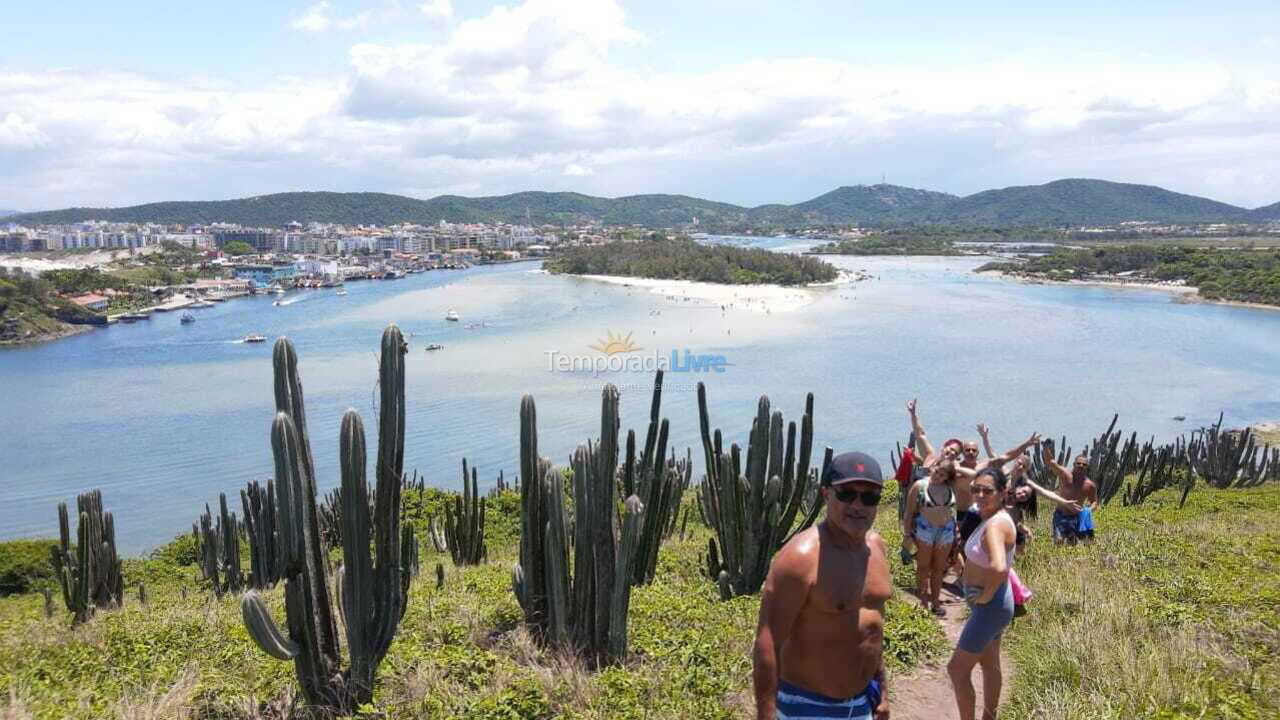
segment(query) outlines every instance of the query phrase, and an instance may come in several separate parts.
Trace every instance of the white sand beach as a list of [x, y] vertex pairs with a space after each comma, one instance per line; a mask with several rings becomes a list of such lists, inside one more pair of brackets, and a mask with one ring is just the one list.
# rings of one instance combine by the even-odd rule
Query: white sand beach
[[675, 302], [696, 302], [765, 314], [792, 312], [812, 303], [816, 298], [814, 292], [805, 288], [794, 288], [775, 285], [731, 285], [680, 280], [656, 279], [598, 275], [580, 275], [585, 279], [641, 289], [651, 293], [664, 296]]

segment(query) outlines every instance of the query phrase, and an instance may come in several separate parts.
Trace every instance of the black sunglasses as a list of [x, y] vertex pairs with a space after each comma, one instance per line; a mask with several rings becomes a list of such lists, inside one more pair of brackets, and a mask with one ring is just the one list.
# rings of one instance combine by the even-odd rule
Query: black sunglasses
[[833, 488], [833, 492], [838, 500], [846, 504], [851, 503], [856, 499], [860, 499], [863, 505], [869, 507], [877, 506], [881, 500], [882, 492], [877, 490], [859, 491], [852, 488]]

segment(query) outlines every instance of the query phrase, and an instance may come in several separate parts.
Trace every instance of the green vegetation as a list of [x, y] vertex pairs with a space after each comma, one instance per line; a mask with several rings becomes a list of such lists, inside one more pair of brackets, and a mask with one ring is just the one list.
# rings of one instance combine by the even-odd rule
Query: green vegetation
[[1032, 258], [1024, 263], [990, 263], [977, 269], [1041, 277], [1053, 280], [1080, 279], [1092, 276], [1109, 277], [1129, 272], [1129, 279], [1180, 280], [1199, 289], [1200, 295], [1209, 298], [1280, 305], [1280, 250], [1209, 250], [1186, 247], [1132, 245], [1126, 246], [1078, 250], [1061, 249], [1045, 256]]
[[41, 588], [52, 585], [53, 573], [50, 561], [50, 551], [57, 546], [57, 541], [48, 539], [31, 539], [0, 543], [0, 596], [32, 592]]
[[[630, 659], [596, 672], [570, 656], [542, 648], [520, 624], [521, 611], [511, 590], [511, 568], [518, 558], [519, 492], [506, 491], [488, 498], [486, 535], [491, 559], [486, 564], [456, 568], [424, 541], [424, 567], [441, 562], [448, 568], [442, 589], [428, 573], [414, 582], [400, 629], [379, 672], [376, 692], [365, 717], [410, 718], [430, 717], [513, 718], [743, 718], [751, 716], [750, 657], [759, 598], [745, 595], [724, 603], [706, 576], [705, 556], [710, 530], [692, 520], [684, 537], [674, 536], [664, 543], [653, 582], [632, 590], [628, 627]], [[0, 598], [0, 715], [46, 719], [137, 717], [146, 709], [155, 717], [247, 718], [296, 691], [291, 665], [270, 659], [257, 650], [244, 627], [236, 597], [213, 598], [192, 576], [190, 534], [185, 534], [145, 559], [126, 561], [126, 585], [145, 580], [150, 605], [141, 607], [132, 590], [122, 610], [104, 612], [74, 631], [67, 616], [45, 620], [39, 593]], [[912, 604], [893, 599], [888, 606], [886, 654], [891, 673], [903, 673], [924, 660], [942, 658], [946, 643], [935, 621]], [[405, 493], [406, 519], [422, 530], [428, 508], [442, 510], [447, 493], [432, 488]], [[892, 547], [896, 547], [891, 497], [877, 522]], [[271, 611], [282, 616], [283, 590], [262, 592]], [[696, 510], [690, 493], [684, 508]]]
[[1041, 185], [994, 189], [964, 197], [886, 184], [846, 186], [794, 205], [771, 204], [750, 208], [680, 195], [655, 194], [605, 198], [566, 192], [522, 192], [509, 195], [473, 198], [442, 196], [426, 200], [380, 193], [343, 193], [321, 192], [282, 193], [235, 200], [206, 202], [162, 202], [123, 208], [78, 208], [18, 215], [10, 220], [28, 224], [72, 223], [95, 219], [115, 222], [196, 223], [231, 222], [243, 225], [281, 227], [292, 221], [384, 225], [400, 223], [491, 222], [554, 224], [640, 225], [652, 228], [685, 226], [697, 219], [700, 228], [728, 230], [796, 228], [857, 225], [875, 227], [929, 224], [998, 227], [1025, 226], [1053, 227], [1110, 224], [1133, 220], [1178, 223], [1265, 222], [1280, 219], [1280, 204], [1252, 210], [1149, 186], [1084, 179], [1065, 179]]
[[838, 276], [835, 268], [816, 258], [796, 256], [759, 249], [745, 249], [721, 245], [706, 245], [687, 239], [660, 239], [635, 243], [610, 243], [602, 245], [574, 247], [559, 256], [546, 261], [545, 268], [553, 273], [610, 275], [619, 276], [687, 280], [729, 284], [766, 284], [797, 285], [834, 280]]
[[1188, 720], [1195, 718], [1264, 719], [1280, 716], [1280, 487], [1275, 484], [1251, 490], [1199, 489], [1180, 507], [1178, 489], [1161, 490], [1139, 506], [1109, 506], [1097, 514], [1099, 540], [1091, 546], [1051, 546], [1046, 512], [1036, 527], [1032, 550], [1018, 559], [1018, 573], [1035, 592], [1028, 615], [1015, 621], [1006, 647], [1017, 666], [1010, 700], [1002, 717], [1039, 720], [1149, 718]]
[[0, 267], [0, 344], [30, 342], [54, 338], [74, 331], [71, 324], [98, 324], [105, 321], [104, 317], [57, 296], [53, 285], [42, 278], [14, 269]]
[[226, 254], [234, 256], [240, 256], [254, 253], [255, 249], [246, 242], [235, 240], [226, 243], [222, 249]]

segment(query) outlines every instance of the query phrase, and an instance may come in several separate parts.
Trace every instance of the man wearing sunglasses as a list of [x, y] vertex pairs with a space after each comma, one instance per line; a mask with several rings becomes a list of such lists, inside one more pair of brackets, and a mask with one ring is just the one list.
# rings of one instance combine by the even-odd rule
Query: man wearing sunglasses
[[1095, 483], [1087, 477], [1089, 461], [1085, 455], [1076, 456], [1071, 471], [1057, 463], [1051, 447], [1045, 444], [1043, 451], [1044, 463], [1060, 479], [1055, 492], [1069, 503], [1057, 505], [1052, 520], [1054, 543], [1076, 544], [1080, 540], [1092, 541], [1094, 534], [1092, 511], [1097, 505], [1097, 493]]
[[882, 653], [885, 603], [893, 591], [884, 540], [872, 529], [884, 482], [878, 462], [865, 453], [853, 452], [836, 456], [821, 477], [821, 492], [827, 509], [823, 521], [794, 537], [774, 556], [763, 590], [753, 657], [753, 681], [759, 720], [838, 717], [854, 720], [888, 720], [889, 714]]

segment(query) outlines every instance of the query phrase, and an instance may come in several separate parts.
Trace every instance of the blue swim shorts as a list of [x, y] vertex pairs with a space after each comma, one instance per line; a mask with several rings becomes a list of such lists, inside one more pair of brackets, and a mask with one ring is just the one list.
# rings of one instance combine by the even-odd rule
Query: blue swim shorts
[[777, 694], [777, 720], [802, 720], [840, 718], [847, 720], [871, 720], [875, 708], [879, 705], [881, 692], [879, 682], [873, 679], [862, 693], [847, 699], [835, 699], [800, 688], [785, 681], [780, 681]]

